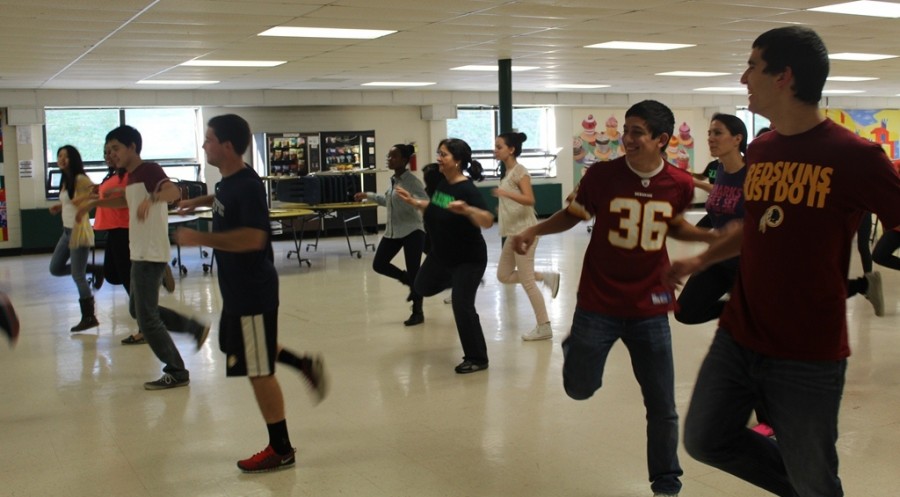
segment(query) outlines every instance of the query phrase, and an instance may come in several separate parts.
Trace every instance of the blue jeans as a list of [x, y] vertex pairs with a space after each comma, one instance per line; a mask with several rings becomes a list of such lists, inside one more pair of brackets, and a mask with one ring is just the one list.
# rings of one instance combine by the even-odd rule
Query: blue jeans
[[160, 288], [166, 264], [162, 262], [132, 261], [131, 268], [131, 290], [129, 302], [129, 312], [137, 320], [139, 328], [156, 356], [164, 365], [163, 371], [180, 380], [189, 380], [189, 372], [185, 368], [182, 358], [167, 330], [190, 333], [194, 336], [201, 331], [204, 325], [167, 308], [158, 305]]
[[[90, 247], [82, 247], [70, 249], [69, 244], [72, 230], [69, 228], [63, 228], [63, 233], [59, 239], [52, 255], [49, 268], [51, 275], [56, 276], [62, 276], [71, 275], [77, 287], [79, 295], [79, 299], [89, 299], [92, 295], [91, 290], [86, 278], [87, 263]], [[70, 264], [66, 263], [71, 260]]]
[[[838, 413], [844, 384], [846, 361], [799, 361], [768, 358], [741, 346], [724, 330], [719, 329], [699, 372], [685, 423], [685, 447], [692, 457], [782, 497], [839, 497], [844, 495], [838, 473], [838, 459], [836, 451]], [[777, 437], [777, 442], [747, 429], [747, 422], [751, 411], [758, 402], [766, 408]]]
[[678, 416], [675, 408], [674, 391], [674, 370], [670, 329], [667, 315], [638, 319], [622, 319], [586, 311], [576, 308], [570, 335], [563, 342], [564, 363], [563, 379], [566, 392], [572, 399], [581, 400], [589, 398], [601, 387], [605, 364], [611, 348], [620, 338], [629, 351], [634, 375], [640, 385], [647, 414], [647, 460], [652, 492], [657, 493], [678, 494], [681, 488], [679, 477], [683, 474], [677, 457], [678, 437]]

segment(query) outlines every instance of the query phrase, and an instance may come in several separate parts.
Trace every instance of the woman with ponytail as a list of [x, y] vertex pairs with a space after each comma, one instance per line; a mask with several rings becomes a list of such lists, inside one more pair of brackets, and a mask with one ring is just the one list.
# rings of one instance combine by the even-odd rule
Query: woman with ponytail
[[521, 255], [516, 253], [512, 244], [505, 243], [508, 236], [515, 235], [536, 224], [537, 220], [534, 208], [535, 198], [528, 169], [517, 161], [527, 134], [518, 132], [507, 132], [499, 135], [495, 140], [494, 157], [505, 165], [506, 174], [501, 181], [500, 186], [492, 191], [493, 195], [498, 198], [498, 216], [503, 246], [497, 268], [497, 279], [504, 284], [521, 284], [529, 299], [536, 318], [536, 327], [521, 336], [525, 341], [552, 339], [552, 328], [544, 299], [535, 281], [541, 281], [550, 288], [552, 297], [556, 298], [559, 288], [559, 272], [545, 272], [535, 273], [534, 268], [534, 256], [537, 243], [532, 244], [526, 254]]
[[415, 281], [414, 290], [418, 295], [433, 296], [448, 288], [452, 289], [452, 306], [458, 333], [464, 353], [463, 360], [454, 370], [459, 374], [466, 374], [488, 369], [488, 358], [486, 345], [479, 317], [475, 308], [476, 293], [487, 265], [487, 249], [481, 230], [493, 226], [493, 214], [488, 210], [484, 199], [473, 183], [483, 179], [482, 167], [472, 156], [471, 148], [465, 141], [448, 137], [439, 143], [437, 162], [444, 177], [429, 200], [420, 200], [401, 187], [395, 190], [400, 199], [424, 212], [424, 224], [432, 243], [431, 249], [421, 267]]
[[[387, 156], [387, 167], [395, 173], [391, 178], [391, 186], [383, 195], [370, 192], [358, 192], [354, 197], [356, 201], [374, 201], [387, 208], [387, 218], [386, 227], [374, 257], [373, 268], [376, 273], [392, 278], [411, 288], [407, 301], [412, 301], [412, 315], [404, 322], [404, 326], [413, 326], [425, 322], [422, 307], [423, 297], [415, 292], [413, 285], [420, 266], [425, 240], [425, 234], [421, 212], [413, 206], [397, 198], [396, 190], [402, 188], [418, 199], [428, 199], [423, 184], [407, 167], [415, 151], [413, 145], [397, 144], [392, 147]], [[401, 270], [391, 262], [402, 248], [404, 254], [406, 270]]]
[[91, 197], [94, 186], [85, 173], [82, 158], [78, 150], [73, 145], [64, 145], [57, 150], [57, 163], [64, 176], [59, 195], [60, 202], [48, 208], [51, 214], [62, 214], [63, 231], [51, 258], [49, 270], [53, 276], [71, 276], [78, 290], [81, 315], [81, 321], [69, 330], [73, 332], [78, 332], [97, 327], [99, 323], [95, 315], [94, 299], [86, 276], [87, 270], [92, 272], [94, 289], [99, 289], [103, 281], [102, 266], [87, 264], [90, 249], [94, 244], [94, 236], [88, 216], [77, 218], [77, 206]]

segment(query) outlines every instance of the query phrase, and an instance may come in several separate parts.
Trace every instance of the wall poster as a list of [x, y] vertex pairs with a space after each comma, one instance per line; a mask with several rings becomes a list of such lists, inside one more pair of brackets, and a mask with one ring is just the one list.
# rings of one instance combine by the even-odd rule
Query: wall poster
[[852, 131], [859, 136], [873, 142], [880, 144], [891, 159], [900, 159], [900, 109], [825, 109], [826, 117]]
[[[584, 174], [585, 168], [598, 161], [608, 161], [624, 155], [624, 148], [621, 142], [621, 129], [618, 115], [624, 120], [624, 111], [597, 111], [596, 113], [580, 114], [573, 114], [573, 130], [582, 130], [573, 137], [573, 178], [576, 185]], [[694, 159], [694, 139], [689, 125], [684, 121], [679, 121], [676, 116], [676, 123], [673, 135], [664, 151], [669, 162], [684, 170], [693, 171]], [[598, 120], [603, 121], [603, 125], [598, 125]]]

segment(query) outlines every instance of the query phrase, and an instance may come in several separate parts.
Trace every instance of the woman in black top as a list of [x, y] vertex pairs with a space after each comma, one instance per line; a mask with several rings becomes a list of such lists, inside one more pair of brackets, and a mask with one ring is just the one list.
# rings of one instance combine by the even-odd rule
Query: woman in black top
[[452, 287], [452, 308], [464, 354], [463, 361], [454, 370], [460, 374], [472, 373], [488, 368], [488, 359], [485, 340], [475, 305], [475, 297], [487, 264], [487, 248], [480, 229], [492, 227], [494, 218], [473, 181], [483, 180], [481, 164], [471, 158], [471, 149], [465, 141], [453, 138], [443, 139], [439, 144], [437, 162], [444, 177], [429, 200], [418, 200], [400, 187], [395, 192], [400, 199], [424, 211], [424, 224], [431, 242], [431, 249], [421, 267], [415, 281], [415, 292], [424, 296], [432, 296]]

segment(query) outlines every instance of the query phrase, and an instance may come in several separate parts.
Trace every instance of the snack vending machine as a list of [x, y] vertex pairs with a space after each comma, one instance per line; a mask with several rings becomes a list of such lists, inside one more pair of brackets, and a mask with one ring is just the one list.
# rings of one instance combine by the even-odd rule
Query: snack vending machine
[[321, 171], [352, 171], [376, 168], [375, 143], [375, 131], [353, 131], [321, 132]]
[[277, 176], [299, 177], [320, 171], [320, 142], [319, 133], [284, 132], [282, 133], [261, 133], [254, 136], [254, 144], [257, 172], [262, 176], [270, 177]]

